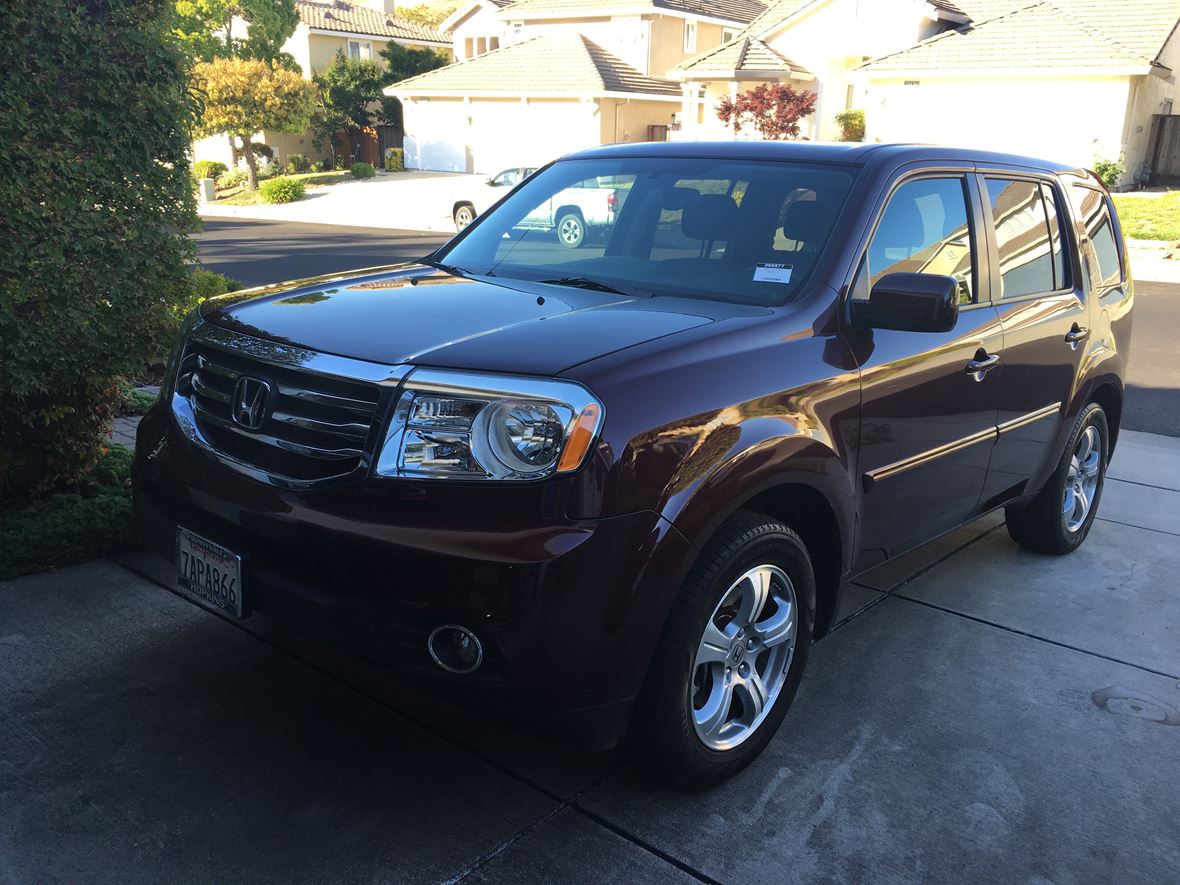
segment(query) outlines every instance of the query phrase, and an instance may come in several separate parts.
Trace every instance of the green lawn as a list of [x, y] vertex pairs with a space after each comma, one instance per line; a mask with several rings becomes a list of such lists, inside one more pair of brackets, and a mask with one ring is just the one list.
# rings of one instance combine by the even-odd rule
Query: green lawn
[[[350, 170], [337, 170], [325, 172], [300, 174], [283, 176], [292, 179], [301, 180], [309, 187], [316, 187], [340, 182], [351, 177]], [[219, 204], [240, 206], [260, 204], [264, 203], [258, 191], [253, 192], [243, 188], [227, 196], [219, 197], [217, 201]]]
[[1168, 240], [1173, 241], [1180, 240], [1180, 192], [1170, 192], [1159, 197], [1112, 195], [1114, 200], [1124, 234], [1128, 239]]

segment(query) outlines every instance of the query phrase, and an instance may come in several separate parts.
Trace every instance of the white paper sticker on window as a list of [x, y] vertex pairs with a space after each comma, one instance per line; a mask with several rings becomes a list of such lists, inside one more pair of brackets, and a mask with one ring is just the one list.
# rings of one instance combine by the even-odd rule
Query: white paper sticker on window
[[756, 266], [753, 278], [754, 282], [767, 282], [785, 284], [790, 282], [792, 274], [793, 266], [779, 263], [761, 263]]

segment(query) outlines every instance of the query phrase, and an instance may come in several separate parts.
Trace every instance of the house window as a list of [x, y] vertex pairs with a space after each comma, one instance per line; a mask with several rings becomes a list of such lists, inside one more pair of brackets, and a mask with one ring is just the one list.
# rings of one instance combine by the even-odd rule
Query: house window
[[737, 33], [734, 29], [728, 28], [722, 28], [721, 42], [726, 43], [730, 42], [736, 37]]
[[489, 37], [488, 47], [489, 45], [489, 51], [493, 51], [499, 49], [500, 42], [499, 41], [499, 37], [495, 36]]
[[697, 40], [697, 26], [695, 21], [686, 20], [684, 24], [684, 35], [683, 48], [686, 53], [695, 53]]
[[518, 36], [522, 34], [523, 28], [523, 22], [512, 22], [512, 31], [514, 35]]
[[360, 41], [348, 40], [348, 55], [350, 59], [372, 60], [372, 45], [371, 41]]

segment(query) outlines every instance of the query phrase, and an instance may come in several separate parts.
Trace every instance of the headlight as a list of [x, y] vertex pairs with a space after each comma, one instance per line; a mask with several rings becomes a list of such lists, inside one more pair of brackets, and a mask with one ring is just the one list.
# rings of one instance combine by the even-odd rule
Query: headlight
[[572, 382], [423, 369], [413, 371], [406, 381], [378, 459], [375, 474], [390, 477], [532, 480], [580, 468], [597, 435], [603, 419], [603, 407], [586, 389]]

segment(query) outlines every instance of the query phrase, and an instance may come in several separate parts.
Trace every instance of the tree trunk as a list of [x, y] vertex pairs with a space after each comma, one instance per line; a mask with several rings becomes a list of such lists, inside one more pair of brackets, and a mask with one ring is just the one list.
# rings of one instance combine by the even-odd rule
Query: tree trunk
[[249, 137], [242, 138], [244, 149], [244, 155], [247, 163], [248, 179], [247, 183], [249, 191], [258, 191], [258, 180], [257, 159], [252, 148], [251, 142]]

